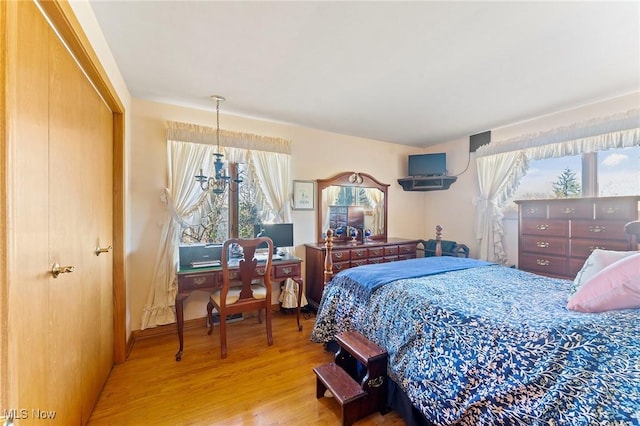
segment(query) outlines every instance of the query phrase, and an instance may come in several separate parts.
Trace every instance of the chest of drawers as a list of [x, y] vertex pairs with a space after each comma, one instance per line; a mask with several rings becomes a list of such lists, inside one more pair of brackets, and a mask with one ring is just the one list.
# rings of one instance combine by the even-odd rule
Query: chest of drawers
[[631, 239], [624, 231], [624, 224], [638, 219], [638, 208], [639, 196], [620, 197], [534, 200], [524, 200], [516, 201], [519, 207], [519, 268], [528, 271], [544, 275], [568, 279], [574, 279], [588, 257], [594, 249], [619, 250], [635, 250]]
[[[384, 241], [377, 241], [364, 244], [334, 243], [331, 253], [334, 274], [349, 268], [368, 264], [397, 261], [416, 257], [416, 247], [420, 240], [396, 239], [391, 238]], [[311, 307], [316, 310], [320, 302], [324, 286], [324, 262], [326, 250], [324, 243], [305, 244], [306, 257], [305, 261], [306, 269], [306, 297]]]

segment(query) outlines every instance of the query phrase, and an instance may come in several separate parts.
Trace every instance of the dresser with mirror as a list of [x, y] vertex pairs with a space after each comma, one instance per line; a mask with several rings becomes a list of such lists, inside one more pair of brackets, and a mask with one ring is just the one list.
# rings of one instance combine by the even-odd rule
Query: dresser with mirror
[[306, 260], [306, 296], [312, 309], [317, 310], [325, 284], [324, 272], [326, 249], [325, 242], [328, 229], [333, 230], [332, 269], [333, 275], [345, 269], [366, 264], [396, 261], [416, 257], [416, 247], [420, 240], [388, 238], [388, 184], [382, 183], [369, 174], [354, 172], [344, 172], [327, 179], [318, 179], [316, 192], [317, 218], [316, 224], [317, 242], [305, 244]]

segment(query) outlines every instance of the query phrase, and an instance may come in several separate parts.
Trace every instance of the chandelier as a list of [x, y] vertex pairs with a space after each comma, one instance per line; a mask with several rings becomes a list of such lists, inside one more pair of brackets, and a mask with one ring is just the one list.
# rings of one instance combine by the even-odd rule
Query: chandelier
[[213, 155], [215, 156], [214, 167], [214, 175], [210, 177], [203, 174], [203, 170], [201, 167], [199, 174], [195, 176], [196, 181], [200, 183], [200, 186], [203, 191], [210, 191], [216, 194], [220, 194], [224, 193], [231, 179], [226, 173], [223, 160], [223, 155], [220, 149], [220, 135], [219, 114], [220, 102], [225, 100], [224, 97], [217, 95], [212, 95], [210, 98], [216, 102], [216, 136], [217, 150]]

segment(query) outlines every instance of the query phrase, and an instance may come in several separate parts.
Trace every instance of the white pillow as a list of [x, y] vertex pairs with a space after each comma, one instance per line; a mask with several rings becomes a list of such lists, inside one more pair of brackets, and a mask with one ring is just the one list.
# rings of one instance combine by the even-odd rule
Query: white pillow
[[599, 249], [595, 249], [588, 258], [581, 269], [576, 276], [572, 285], [570, 288], [568, 299], [569, 299], [589, 280], [604, 268], [622, 259], [637, 253], [639, 251], [615, 251]]

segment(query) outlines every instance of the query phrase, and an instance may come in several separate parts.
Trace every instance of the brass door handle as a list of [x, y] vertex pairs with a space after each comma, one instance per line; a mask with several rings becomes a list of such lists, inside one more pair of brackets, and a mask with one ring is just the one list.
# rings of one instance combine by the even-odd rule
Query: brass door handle
[[102, 248], [98, 246], [97, 248], [96, 246], [95, 252], [96, 256], [98, 256], [102, 253], [107, 253], [111, 251], [112, 250], [112, 246], [109, 246], [105, 248]]
[[57, 278], [60, 274], [65, 273], [70, 273], [74, 271], [75, 267], [76, 266], [60, 266], [57, 262], [52, 265], [51, 273], [53, 276], [53, 278]]
[[548, 248], [550, 245], [551, 244], [547, 242], [543, 242], [539, 241], [537, 243], [536, 241], [536, 246], [540, 248]]

